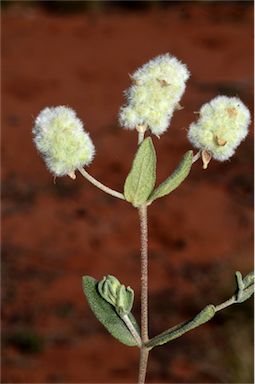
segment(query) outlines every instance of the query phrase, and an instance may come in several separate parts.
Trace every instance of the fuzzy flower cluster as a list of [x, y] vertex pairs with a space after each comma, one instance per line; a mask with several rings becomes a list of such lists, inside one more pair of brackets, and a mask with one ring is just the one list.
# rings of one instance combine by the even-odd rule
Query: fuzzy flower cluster
[[240, 99], [236, 97], [218, 96], [201, 107], [199, 114], [199, 118], [197, 122], [191, 124], [189, 128], [188, 137], [192, 144], [197, 148], [208, 151], [215, 160], [224, 161], [228, 159], [234, 154], [237, 147], [247, 135], [250, 121], [250, 113], [246, 106], [242, 103]]
[[186, 66], [169, 54], [158, 56], [147, 63], [133, 73], [131, 77], [133, 84], [125, 93], [127, 100], [127, 104], [121, 108], [119, 116], [120, 124], [126, 128], [134, 129], [139, 126], [143, 126], [150, 129], [152, 133], [158, 136], [167, 130], [174, 110], [180, 108], [179, 102], [184, 92], [186, 80], [189, 78], [189, 72]]
[[68, 107], [62, 106], [45, 108], [39, 114], [35, 121], [35, 125], [33, 129], [34, 139], [35, 144], [38, 150], [42, 155], [48, 168], [54, 175], [59, 176], [69, 175], [74, 178], [74, 174], [75, 170], [89, 164], [93, 159], [95, 151], [94, 146], [89, 136], [89, 134], [84, 131], [82, 122], [76, 115], [75, 111]]

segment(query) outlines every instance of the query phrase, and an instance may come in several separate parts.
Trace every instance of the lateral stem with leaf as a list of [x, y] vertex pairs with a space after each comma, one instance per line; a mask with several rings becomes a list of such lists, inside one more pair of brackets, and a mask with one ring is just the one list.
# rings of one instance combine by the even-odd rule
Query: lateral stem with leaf
[[112, 189], [106, 186], [100, 182], [92, 176], [83, 168], [79, 168], [79, 171], [85, 179], [86, 179], [92, 184], [101, 190], [108, 194], [112, 196], [120, 199], [125, 200], [125, 198], [123, 194]]

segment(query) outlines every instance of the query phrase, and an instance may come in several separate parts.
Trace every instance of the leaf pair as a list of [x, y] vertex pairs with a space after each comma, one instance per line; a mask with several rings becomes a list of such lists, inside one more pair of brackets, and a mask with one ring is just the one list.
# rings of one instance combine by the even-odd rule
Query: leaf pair
[[[91, 309], [97, 318], [105, 327], [109, 332], [114, 337], [124, 344], [130, 346], [136, 346], [137, 343], [124, 322], [120, 317], [115, 310], [114, 306], [105, 300], [100, 294], [98, 290], [98, 281], [93, 278], [89, 276], [83, 276], [83, 290]], [[129, 319], [138, 333], [140, 333], [139, 328], [133, 315], [130, 313], [126, 315], [130, 318]]]
[[124, 195], [126, 200], [131, 203], [134, 207], [138, 207], [145, 203], [150, 204], [156, 199], [164, 196], [170, 193], [178, 187], [185, 179], [188, 175], [192, 166], [193, 152], [191, 151], [186, 152], [182, 160], [174, 172], [161, 184], [154, 190], [156, 179], [156, 156], [155, 149], [153, 145], [152, 139], [149, 137], [143, 141], [139, 147], [132, 165], [132, 167], [126, 179], [124, 187]]

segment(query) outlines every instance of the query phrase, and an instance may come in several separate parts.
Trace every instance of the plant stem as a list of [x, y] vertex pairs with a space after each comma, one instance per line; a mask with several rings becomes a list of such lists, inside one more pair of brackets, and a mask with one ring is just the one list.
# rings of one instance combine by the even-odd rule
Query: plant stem
[[220, 311], [220, 310], [224, 309], [229, 306], [233, 304], [237, 303], [235, 296], [232, 296], [231, 298], [221, 304], [220, 304], [216, 306], [215, 305], [216, 312]]
[[142, 347], [140, 350], [140, 359], [139, 374], [138, 383], [140, 384], [144, 384], [145, 382], [147, 367], [148, 358], [149, 354], [149, 349], [145, 347]]
[[79, 168], [79, 171], [82, 175], [85, 178], [94, 185], [106, 193], [113, 196], [123, 200], [125, 200], [125, 198], [123, 194], [112, 189], [104, 185], [97, 180], [93, 177], [83, 168]]
[[143, 131], [138, 131], [138, 144], [139, 146], [144, 139], [144, 136], [145, 132]]
[[148, 341], [148, 239], [147, 216], [147, 207], [144, 203], [139, 209], [140, 224], [141, 240], [141, 330], [142, 342], [144, 343]]
[[193, 156], [192, 164], [193, 163], [195, 163], [201, 156], [201, 151], [198, 151], [196, 155]]
[[138, 145], [140, 145], [144, 139], [145, 132], [147, 128], [147, 126], [145, 125], [139, 125], [136, 127], [138, 134]]
[[[141, 337], [142, 345], [140, 349], [140, 354], [139, 373], [138, 384], [144, 384], [146, 375], [148, 358], [149, 352], [150, 349], [145, 346], [145, 343], [149, 341], [148, 334], [148, 231], [147, 208], [147, 204], [145, 203], [138, 209], [140, 222], [141, 253]], [[145, 127], [138, 127], [138, 145], [140, 145], [144, 139]]]

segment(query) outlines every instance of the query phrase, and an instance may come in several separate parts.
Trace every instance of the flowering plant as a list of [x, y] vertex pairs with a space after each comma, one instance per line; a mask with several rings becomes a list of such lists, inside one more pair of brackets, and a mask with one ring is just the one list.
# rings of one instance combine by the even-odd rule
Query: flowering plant
[[236, 272], [236, 291], [229, 299], [218, 305], [209, 304], [192, 319], [177, 325], [151, 338], [148, 334], [148, 220], [147, 216], [148, 206], [156, 200], [173, 192], [189, 175], [192, 165], [201, 158], [205, 170], [211, 159], [222, 161], [229, 159], [234, 153], [236, 148], [247, 135], [250, 121], [250, 112], [238, 97], [218, 96], [201, 107], [197, 121], [191, 124], [188, 131], [188, 138], [198, 151], [194, 156], [192, 149], [186, 152], [176, 169], [166, 180], [156, 187], [156, 153], [150, 132], [158, 137], [167, 130], [174, 111], [182, 108], [179, 103], [184, 91], [189, 72], [186, 66], [169, 54], [156, 57], [131, 74], [132, 85], [125, 93], [128, 102], [120, 109], [119, 118], [120, 123], [123, 127], [138, 131], [138, 149], [131, 168], [124, 185], [123, 194], [104, 185], [93, 177], [83, 168], [93, 160], [95, 149], [89, 134], [83, 130], [83, 125], [72, 109], [64, 106], [45, 108], [37, 117], [33, 131], [35, 145], [45, 160], [48, 168], [56, 176], [67, 175], [74, 179], [77, 170], [89, 181], [104, 192], [129, 203], [138, 210], [140, 222], [141, 244], [141, 330], [131, 312], [134, 300], [134, 291], [120, 283], [116, 277], [109, 274], [99, 281], [89, 276], [83, 276], [83, 289], [92, 310], [98, 319], [113, 336], [121, 342], [129, 346], [137, 346], [140, 350], [140, 365], [138, 383], [143, 384], [145, 380], [149, 351], [153, 348], [169, 342], [174, 339], [212, 319], [217, 312], [235, 303], [241, 303], [251, 297], [254, 291], [254, 273], [250, 273], [243, 278], [240, 272]]

